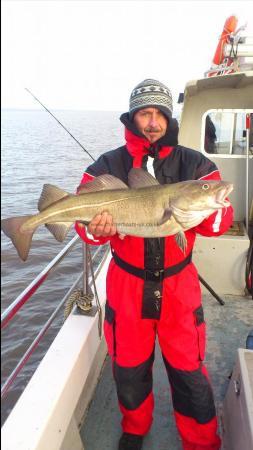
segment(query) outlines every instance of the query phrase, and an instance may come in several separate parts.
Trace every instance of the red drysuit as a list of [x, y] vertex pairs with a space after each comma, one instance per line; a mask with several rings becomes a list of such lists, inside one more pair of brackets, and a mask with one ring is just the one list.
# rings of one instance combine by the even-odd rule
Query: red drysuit
[[[183, 254], [173, 237], [149, 239], [127, 236], [122, 240], [116, 235], [110, 238], [88, 238], [83, 227], [76, 225], [77, 232], [87, 243], [100, 244], [110, 240], [113, 255], [107, 275], [107, 299], [104, 328], [109, 353], [113, 362], [113, 372], [116, 383], [120, 408], [123, 415], [122, 426], [124, 432], [145, 435], [151, 427], [154, 402], [152, 390], [152, 370], [156, 335], [158, 338], [170, 384], [177, 427], [181, 436], [184, 450], [216, 450], [220, 448], [220, 440], [217, 434], [217, 422], [212, 392], [208, 379], [207, 371], [203, 363], [205, 352], [205, 325], [203, 311], [201, 304], [201, 292], [196, 269], [191, 260], [191, 254], [197, 232], [206, 236], [217, 236], [225, 232], [232, 223], [233, 210], [231, 206], [213, 214], [196, 227], [185, 232], [187, 244], [187, 255]], [[125, 115], [122, 120], [126, 127], [126, 146], [106, 153], [87, 169], [81, 182], [85, 183], [102, 174], [109, 173], [127, 182], [127, 175], [131, 167], [141, 167], [145, 169], [152, 156], [154, 174], [161, 184], [194, 179], [220, 179], [220, 174], [215, 164], [199, 152], [177, 145], [170, 145], [169, 134], [152, 145], [142, 136], [135, 131]]]

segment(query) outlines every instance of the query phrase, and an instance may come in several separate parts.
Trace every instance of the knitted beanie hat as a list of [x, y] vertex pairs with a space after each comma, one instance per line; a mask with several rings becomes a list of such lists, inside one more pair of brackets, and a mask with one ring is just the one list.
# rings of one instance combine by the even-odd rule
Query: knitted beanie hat
[[166, 86], [160, 82], [156, 80], [152, 79], [146, 79], [138, 84], [133, 90], [130, 97], [129, 114], [130, 121], [132, 120], [134, 115], [138, 110], [149, 107], [155, 107], [162, 111], [165, 116], [169, 119], [172, 117], [173, 108], [172, 97], [170, 90]]

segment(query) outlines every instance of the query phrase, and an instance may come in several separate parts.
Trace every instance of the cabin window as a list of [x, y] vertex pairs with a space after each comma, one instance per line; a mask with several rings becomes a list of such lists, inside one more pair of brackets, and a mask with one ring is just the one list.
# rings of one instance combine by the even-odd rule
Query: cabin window
[[253, 111], [245, 110], [209, 110], [204, 116], [202, 126], [203, 133], [202, 134], [202, 148], [205, 153], [216, 155], [245, 156], [247, 151], [246, 115], [250, 114], [249, 149], [249, 154], [253, 156]]

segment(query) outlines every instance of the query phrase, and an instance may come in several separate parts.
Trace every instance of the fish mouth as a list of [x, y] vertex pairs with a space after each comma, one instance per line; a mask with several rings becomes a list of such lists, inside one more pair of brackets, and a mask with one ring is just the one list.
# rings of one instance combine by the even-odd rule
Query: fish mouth
[[233, 185], [230, 183], [226, 185], [221, 189], [218, 192], [215, 199], [217, 205], [218, 205], [222, 207], [226, 207], [230, 206], [230, 204], [229, 200], [227, 200], [228, 195], [232, 192], [233, 189]]

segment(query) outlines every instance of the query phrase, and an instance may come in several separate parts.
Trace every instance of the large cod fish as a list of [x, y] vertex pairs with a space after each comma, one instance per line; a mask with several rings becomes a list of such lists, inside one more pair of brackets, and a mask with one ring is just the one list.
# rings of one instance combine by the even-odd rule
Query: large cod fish
[[160, 185], [154, 177], [142, 169], [130, 169], [128, 180], [129, 187], [116, 177], [107, 174], [99, 176], [90, 182], [79, 186], [79, 195], [70, 194], [50, 184], [44, 185], [38, 204], [39, 213], [31, 216], [25, 216], [2, 219], [1, 224], [2, 230], [12, 241], [21, 259], [25, 261], [28, 256], [34, 231], [41, 225], [45, 225], [58, 241], [62, 242], [75, 220], [88, 224], [96, 214], [106, 211], [112, 215], [115, 224], [119, 233], [127, 235], [143, 237], [160, 237], [174, 235], [180, 248], [185, 252], [186, 244], [185, 231], [199, 224], [216, 210], [230, 205], [227, 197], [233, 188], [233, 184], [222, 181], [185, 181], [172, 184]]

